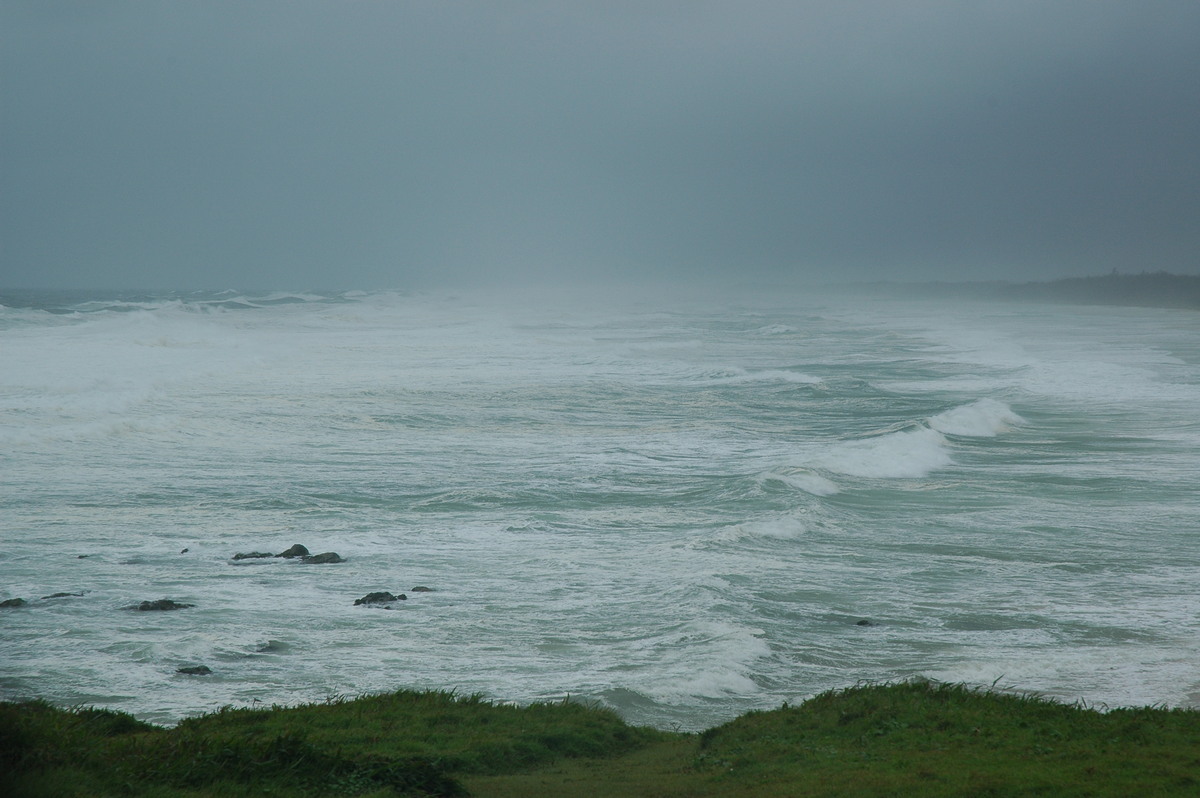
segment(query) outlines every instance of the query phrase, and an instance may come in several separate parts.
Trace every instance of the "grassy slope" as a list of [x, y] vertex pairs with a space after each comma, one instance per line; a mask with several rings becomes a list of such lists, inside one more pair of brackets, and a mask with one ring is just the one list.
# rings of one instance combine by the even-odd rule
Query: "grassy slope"
[[189, 720], [174, 729], [155, 728], [118, 713], [96, 710], [61, 711], [42, 704], [0, 704], [0, 794], [42, 796], [434, 795], [519, 796], [721, 796], [1200, 795], [1200, 712], [1154, 708], [1101, 712], [1024, 697], [975, 691], [956, 686], [910, 683], [862, 687], [821, 695], [799, 706], [749, 714], [697, 736], [628, 727], [610, 712], [569, 703], [515, 707], [441, 693], [405, 692], [289, 709], [228, 710]]

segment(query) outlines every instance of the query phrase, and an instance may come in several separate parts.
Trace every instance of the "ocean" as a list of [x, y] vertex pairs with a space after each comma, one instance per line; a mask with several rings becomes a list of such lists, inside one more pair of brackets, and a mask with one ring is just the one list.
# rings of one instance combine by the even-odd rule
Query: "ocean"
[[[456, 292], [99, 294], [7, 291], [0, 295], [0, 597], [24, 603], [0, 609], [0, 698], [102, 706], [163, 724], [226, 706], [288, 705], [404, 688], [453, 690], [511, 702], [582, 700], [613, 707], [632, 723], [691, 730], [856, 683], [920, 677], [1031, 692], [1096, 706], [1200, 705], [1200, 315], [1196, 311], [777, 292], [673, 296]], [[295, 543], [345, 559], [323, 565], [276, 557], [233, 560], [235, 553], [279, 553]], [[163, 598], [195, 606], [173, 612], [126, 609]], [[375, 590], [408, 596], [387, 606], [354, 604]]]

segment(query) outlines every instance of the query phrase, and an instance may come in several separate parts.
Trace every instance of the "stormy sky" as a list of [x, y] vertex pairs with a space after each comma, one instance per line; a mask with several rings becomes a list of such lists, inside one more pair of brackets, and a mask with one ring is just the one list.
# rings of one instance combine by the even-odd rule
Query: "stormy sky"
[[0, 0], [0, 286], [96, 288], [401, 288], [508, 281], [725, 279], [770, 282], [894, 279], [1041, 279], [1122, 270], [1200, 274], [1200, 2], [1015, 0], [567, 2], [197, 1]]

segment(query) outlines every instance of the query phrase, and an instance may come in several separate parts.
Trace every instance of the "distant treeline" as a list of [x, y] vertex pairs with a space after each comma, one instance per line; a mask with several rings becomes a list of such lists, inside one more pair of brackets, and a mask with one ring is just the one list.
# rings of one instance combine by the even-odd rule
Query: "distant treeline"
[[1044, 282], [1013, 283], [996, 281], [988, 282], [943, 282], [901, 285], [893, 283], [885, 286], [889, 293], [899, 292], [917, 295], [987, 299], [1034, 300], [1073, 303], [1174, 308], [1200, 308], [1200, 276], [1171, 274], [1163, 271], [1122, 274], [1114, 271], [1106, 275], [1063, 279]]
[[1048, 282], [1008, 285], [1000, 287], [998, 294], [1006, 298], [1033, 299], [1100, 304], [1166, 307], [1181, 307], [1200, 308], [1200, 276], [1175, 275], [1163, 271], [1151, 273], [1123, 274], [1114, 272], [1103, 276], [1061, 279]]

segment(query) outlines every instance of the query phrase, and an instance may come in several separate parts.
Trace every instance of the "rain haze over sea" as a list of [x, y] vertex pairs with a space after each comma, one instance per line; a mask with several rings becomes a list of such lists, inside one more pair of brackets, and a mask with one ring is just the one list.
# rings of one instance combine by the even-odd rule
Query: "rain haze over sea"
[[[1200, 494], [1200, 319], [1194, 311], [822, 295], [799, 291], [716, 297], [489, 296], [469, 292], [93, 294], [5, 291], [0, 305], [0, 599], [25, 598], [26, 606], [0, 610], [0, 697], [102, 705], [164, 723], [227, 705], [291, 703], [407, 687], [453, 689], [522, 702], [571, 696], [612, 705], [631, 721], [692, 729], [855, 682], [919, 676], [1017, 688], [1100, 704], [1196, 704], [1200, 661]], [[277, 558], [232, 560], [237, 552], [280, 552], [294, 543], [342, 555], [345, 563], [311, 564]], [[408, 594], [389, 610], [353, 604], [372, 590]], [[172, 612], [135, 612], [125, 606], [165, 598], [195, 606]], [[176, 673], [197, 664], [213, 669], [207, 677]]]

